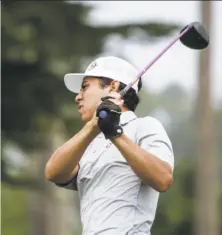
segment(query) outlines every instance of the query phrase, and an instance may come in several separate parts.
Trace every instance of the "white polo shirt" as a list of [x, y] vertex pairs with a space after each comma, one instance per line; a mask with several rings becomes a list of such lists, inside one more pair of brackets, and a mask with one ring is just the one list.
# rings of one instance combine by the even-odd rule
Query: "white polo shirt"
[[[102, 132], [89, 145], [79, 163], [80, 167], [78, 174], [69, 184], [61, 186], [69, 189], [78, 190], [80, 202], [80, 210], [83, 233], [85, 235], [149, 235], [156, 211], [159, 193], [147, 184], [143, 184], [134, 172], [125, 159], [111, 141], [105, 139]], [[171, 142], [162, 124], [156, 119], [149, 116], [142, 118], [137, 118], [134, 112], [128, 111], [121, 114], [120, 122], [126, 135], [144, 149], [161, 159], [169, 163], [173, 170], [174, 167], [174, 156]]]

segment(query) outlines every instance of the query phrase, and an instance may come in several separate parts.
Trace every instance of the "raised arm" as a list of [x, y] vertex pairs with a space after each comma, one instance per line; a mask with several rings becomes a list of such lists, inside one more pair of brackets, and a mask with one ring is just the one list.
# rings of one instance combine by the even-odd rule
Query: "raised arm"
[[172, 183], [173, 179], [173, 175], [171, 166], [169, 164], [153, 154], [145, 150], [139, 146], [125, 135], [124, 134], [118, 138], [111, 140], [114, 144], [119, 150], [137, 176], [140, 178], [143, 183], [148, 184], [152, 187], [159, 192], [166, 192], [169, 187]]
[[[106, 138], [110, 139], [122, 154], [135, 173], [141, 180], [144, 183], [148, 184], [156, 190], [160, 192], [165, 192], [173, 182], [173, 169], [174, 157], [171, 143], [162, 125], [156, 120], [152, 118], [147, 118], [141, 119], [137, 131], [138, 144], [134, 142], [124, 134], [124, 132], [121, 126], [119, 126], [120, 112], [118, 104], [119, 94], [115, 94], [115, 97], [111, 98], [107, 97], [106, 101], [102, 102], [97, 111], [99, 115], [101, 114], [98, 124], [100, 127]], [[101, 112], [106, 109], [106, 116]]]
[[98, 134], [98, 131], [93, 124], [94, 123], [88, 122], [78, 133], [66, 142], [53, 153], [46, 165], [45, 170], [45, 175], [46, 179], [53, 182], [57, 184], [64, 184], [68, 182], [75, 176], [78, 171], [78, 164], [83, 154], [88, 146], [92, 141]]

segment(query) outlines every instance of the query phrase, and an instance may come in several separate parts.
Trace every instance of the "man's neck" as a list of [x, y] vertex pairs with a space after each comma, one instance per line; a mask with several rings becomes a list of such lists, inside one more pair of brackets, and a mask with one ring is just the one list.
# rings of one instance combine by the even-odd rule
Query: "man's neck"
[[131, 111], [129, 109], [124, 106], [121, 108], [122, 113], [123, 112]]

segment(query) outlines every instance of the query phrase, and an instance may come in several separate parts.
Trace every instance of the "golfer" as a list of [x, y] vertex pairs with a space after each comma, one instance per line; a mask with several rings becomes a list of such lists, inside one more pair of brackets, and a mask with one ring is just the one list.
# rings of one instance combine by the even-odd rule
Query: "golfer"
[[[117, 57], [109, 56], [99, 58], [91, 63], [84, 73], [64, 75], [65, 84], [68, 89], [77, 94], [75, 100], [78, 104], [78, 110], [84, 123], [82, 129], [55, 151], [47, 163], [45, 169], [45, 178], [58, 186], [77, 191], [80, 199], [80, 210], [83, 235], [149, 235], [154, 220], [160, 192], [167, 192], [173, 180], [174, 156], [171, 142], [162, 124], [154, 118], [149, 116], [138, 118], [134, 112], [139, 102], [138, 93], [143, 85], [140, 78], [121, 100], [119, 93], [122, 89], [136, 78], [138, 71], [128, 62]], [[107, 115], [102, 118], [98, 114], [106, 110]]]

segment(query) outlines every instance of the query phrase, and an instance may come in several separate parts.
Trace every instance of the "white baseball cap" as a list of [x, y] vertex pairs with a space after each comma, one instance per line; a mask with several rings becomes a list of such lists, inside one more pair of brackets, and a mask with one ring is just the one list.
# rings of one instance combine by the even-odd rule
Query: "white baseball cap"
[[[138, 72], [136, 68], [128, 62], [120, 58], [112, 56], [109, 56], [105, 57], [101, 57], [95, 60], [91, 63], [90, 64], [85, 71], [85, 73], [70, 73], [65, 75], [64, 79], [65, 85], [67, 89], [75, 93], [79, 93], [80, 91], [83, 79], [87, 76], [96, 77], [105, 77], [122, 82], [123, 84], [127, 85], [131, 82], [135, 80], [138, 74]], [[133, 84], [132, 88], [138, 93], [138, 80], [137, 82]]]

